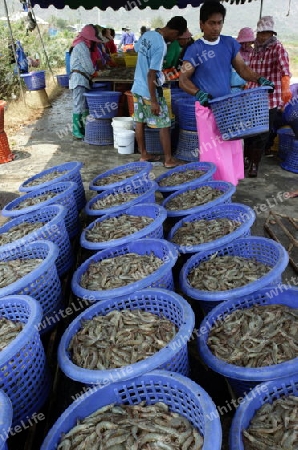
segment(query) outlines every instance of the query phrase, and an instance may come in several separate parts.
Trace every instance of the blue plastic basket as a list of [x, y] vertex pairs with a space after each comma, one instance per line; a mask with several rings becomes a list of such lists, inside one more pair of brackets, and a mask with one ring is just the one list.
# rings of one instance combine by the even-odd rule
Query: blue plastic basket
[[[159, 185], [158, 189], [164, 197], [166, 197], [183, 188], [195, 186], [198, 182], [211, 181], [216, 170], [215, 164], [208, 162], [193, 162], [184, 165], [173, 168], [162, 174], [158, 176], [155, 180], [158, 185]], [[178, 185], [170, 186], [161, 186], [160, 182], [168, 178], [172, 175], [177, 173], [190, 171], [188, 170], [198, 170], [206, 172], [201, 176], [193, 180]]]
[[[156, 369], [161, 369], [180, 373], [187, 376], [189, 368], [188, 359], [187, 341], [190, 339], [194, 326], [194, 314], [189, 304], [180, 296], [172, 292], [162, 289], [148, 289], [136, 292], [126, 297], [109, 299], [95, 304], [90, 307], [82, 313], [72, 322], [64, 333], [61, 339], [58, 350], [58, 362], [60, 367], [67, 377], [79, 382], [89, 384], [98, 384], [105, 385], [107, 379], [111, 379], [119, 381], [133, 378]], [[82, 368], [73, 363], [70, 354], [68, 350], [70, 342], [74, 335], [81, 329], [83, 321], [92, 319], [97, 316], [103, 316], [115, 310], [121, 311], [126, 310], [140, 310], [150, 312], [153, 314], [169, 320], [178, 328], [176, 335], [165, 347], [153, 355], [136, 363], [127, 365], [126, 367], [101, 370], [93, 370]]]
[[[179, 374], [166, 371], [155, 371], [146, 374], [132, 380], [117, 382], [109, 385], [103, 388], [94, 388], [79, 398], [65, 410], [49, 432], [41, 447], [41, 450], [52, 450], [56, 448], [61, 439], [61, 435], [69, 431], [77, 424], [77, 420], [84, 418], [102, 407], [113, 403], [118, 404], [138, 404], [143, 401], [150, 405], [158, 402], [162, 402], [169, 406], [170, 411], [177, 413], [188, 419], [191, 423], [204, 437], [204, 442], [202, 450], [220, 450], [222, 439], [222, 431], [216, 408], [213, 402], [207, 393], [198, 385], [189, 379]], [[208, 420], [207, 417], [213, 417], [212, 421]]]
[[[207, 344], [210, 329], [217, 320], [223, 321], [224, 317], [239, 309], [245, 309], [257, 305], [283, 304], [293, 308], [298, 308], [298, 289], [293, 287], [285, 286], [280, 283], [273, 285], [273, 284], [251, 294], [241, 298], [234, 298], [219, 305], [208, 314], [201, 323], [198, 338], [198, 346], [199, 352], [203, 360], [210, 368], [226, 377], [236, 395], [242, 397], [258, 384], [268, 381], [275, 380], [276, 383], [281, 378], [287, 376], [293, 376], [298, 373], [298, 358], [289, 361], [274, 365], [257, 368], [246, 368], [230, 364], [216, 357], [210, 350]], [[205, 330], [204, 334], [201, 330]]]
[[[92, 216], [100, 216], [114, 213], [125, 210], [139, 203], [155, 203], [155, 193], [158, 187], [157, 183], [153, 181], [147, 181], [137, 180], [137, 183], [133, 182], [130, 182], [117, 188], [106, 190], [92, 198], [87, 204], [85, 208], [86, 214]], [[114, 195], [126, 193], [138, 194], [138, 197], [137, 197], [119, 205], [104, 209], [98, 210], [92, 208], [93, 204], [100, 200], [104, 200], [104, 198], [112, 194]]]
[[[81, 235], [80, 241], [81, 247], [94, 251], [99, 251], [108, 248], [126, 243], [136, 239], [148, 238], [163, 239], [163, 224], [167, 216], [166, 210], [162, 207], [153, 203], [139, 203], [123, 211], [103, 216], [93, 222], [88, 226], [85, 229]], [[140, 230], [121, 238], [111, 240], [103, 242], [93, 242], [88, 240], [86, 236], [86, 232], [92, 229], [96, 224], [111, 218], [120, 216], [124, 214], [135, 216], [140, 216], [149, 217], [153, 219], [151, 223]], [[0, 232], [1, 234], [1, 227]]]
[[284, 111], [283, 112], [283, 118], [288, 125], [290, 125], [295, 135], [296, 139], [298, 138], [298, 98], [296, 97], [297, 98], [294, 97], [285, 107]]
[[[199, 183], [192, 187], [185, 187], [180, 189], [172, 194], [168, 197], [162, 202], [162, 206], [166, 208], [167, 210], [168, 217], [176, 218], [179, 220], [188, 215], [198, 213], [206, 210], [212, 207], [217, 206], [224, 203], [230, 203], [232, 195], [236, 192], [236, 187], [231, 183], [223, 181], [204, 181], [206, 182]], [[204, 186], [208, 186], [213, 189], [217, 189], [223, 192], [218, 198], [202, 205], [192, 207], [188, 209], [171, 211], [167, 209], [167, 205], [170, 200], [183, 193], [189, 191], [197, 189]]]
[[96, 119], [90, 115], [86, 119], [85, 129], [85, 133], [84, 142], [91, 145], [105, 146], [113, 144], [113, 130], [111, 122], [111, 119]]
[[90, 115], [97, 119], [109, 119], [118, 115], [118, 111], [119, 101], [121, 94], [121, 92], [111, 91], [93, 91], [84, 94], [86, 99], [90, 113]]
[[296, 373], [294, 376], [287, 376], [283, 378], [269, 382], [263, 383], [252, 390], [249, 396], [246, 396], [237, 409], [234, 417], [232, 423], [229, 436], [229, 450], [245, 450], [244, 448], [242, 436], [242, 431], [248, 427], [252, 418], [253, 418], [256, 412], [265, 404], [270, 403], [282, 397], [293, 396], [298, 397], [298, 377]]
[[295, 136], [291, 128], [282, 128], [278, 130], [277, 129], [277, 133], [279, 138], [278, 148], [278, 152], [277, 156], [284, 161], [287, 155], [292, 149], [293, 145], [293, 141]]
[[[151, 287], [154, 288], [161, 288], [170, 290], [174, 290], [173, 283], [172, 269], [178, 257], [178, 252], [172, 244], [162, 239], [139, 239], [112, 248], [103, 250], [93, 255], [82, 264], [74, 273], [71, 284], [73, 293], [79, 297], [90, 302], [125, 296], [129, 295], [135, 291]], [[109, 290], [93, 291], [83, 288], [80, 284], [82, 276], [86, 271], [91, 263], [99, 262], [105, 259], [127, 254], [128, 253], [135, 253], [139, 255], [148, 255], [153, 253], [155, 256], [163, 260], [163, 264], [150, 275], [135, 282], [122, 287]]]
[[179, 105], [184, 102], [192, 101], [194, 97], [192, 95], [188, 94], [183, 91], [179, 90], [179, 92], [178, 93], [174, 92], [173, 95], [171, 91], [171, 103], [173, 114], [175, 115], [176, 123], [179, 123]]
[[29, 295], [39, 302], [42, 308], [43, 318], [42, 326], [40, 330], [42, 334], [54, 326], [57, 320], [51, 321], [47, 318], [54, 316], [55, 312], [59, 309], [62, 304], [62, 295], [60, 279], [59, 279], [55, 263], [59, 252], [57, 245], [49, 241], [35, 241], [20, 247], [16, 246], [5, 250], [0, 247], [0, 262], [11, 261], [17, 259], [30, 259], [39, 258], [43, 260], [37, 267], [28, 274], [7, 286], [0, 289], [0, 298], [9, 295]]
[[[219, 246], [227, 244], [239, 238], [241, 238], [251, 235], [250, 230], [255, 220], [256, 216], [254, 210], [245, 205], [236, 203], [230, 203], [216, 206], [200, 213], [190, 215], [176, 223], [172, 229], [171, 229], [167, 239], [175, 245], [180, 254], [192, 254], [202, 252], [211, 251]], [[221, 237], [212, 241], [191, 246], [176, 245], [172, 240], [176, 232], [187, 222], [194, 222], [204, 220], [209, 220], [218, 219], [221, 218], [226, 218], [230, 220], [234, 220], [240, 222], [240, 226], [235, 230], [227, 235]]]
[[[240, 238], [224, 245], [219, 246], [211, 250], [198, 253], [192, 256], [184, 265], [180, 273], [179, 279], [181, 290], [191, 298], [199, 301], [204, 311], [209, 312], [220, 303], [227, 300], [240, 298], [257, 291], [273, 283], [280, 281], [281, 275], [288, 265], [289, 255], [283, 246], [271, 239], [254, 236], [252, 237]], [[272, 268], [269, 272], [260, 278], [244, 286], [226, 291], [209, 291], [194, 289], [190, 284], [188, 280], [188, 274], [201, 263], [210, 259], [216, 253], [217, 256], [237, 256], [255, 260]]]
[[197, 131], [191, 131], [180, 129], [179, 131], [179, 135], [177, 147], [175, 153], [175, 157], [184, 161], [194, 162], [198, 161], [200, 156], [199, 149], [199, 139]]
[[57, 82], [60, 87], [69, 88], [69, 75], [67, 74], [56, 75], [57, 81]]
[[104, 91], [108, 90], [109, 84], [107, 83], [98, 82], [94, 82], [92, 85], [92, 92], [95, 91]]
[[1, 439], [0, 446], [0, 450], [7, 450], [6, 438], [9, 436], [9, 431], [11, 426], [13, 413], [11, 401], [4, 391], [0, 390], [0, 433]]
[[22, 74], [20, 75], [21, 77], [24, 81], [28, 90], [32, 91], [44, 89], [46, 87], [45, 78], [45, 71], [37, 71], [35, 72], [30, 72], [26, 74]]
[[[150, 128], [147, 126], [145, 126], [144, 137], [145, 135], [145, 145], [147, 153], [152, 154], [156, 154], [163, 155], [164, 153], [162, 145], [160, 139], [160, 130], [155, 128]], [[175, 122], [173, 120], [171, 123], [171, 134], [173, 131], [175, 126]]]
[[223, 140], [236, 140], [249, 137], [269, 131], [269, 111], [268, 90], [268, 86], [262, 86], [256, 88], [244, 90], [238, 93], [231, 94], [208, 101], [211, 108], [217, 125]]
[[37, 328], [42, 316], [41, 308], [35, 300], [26, 295], [12, 295], [0, 299], [0, 315], [10, 320], [23, 322], [25, 326], [15, 339], [6, 347], [0, 352], [0, 389], [4, 391], [11, 401], [13, 409], [13, 416], [12, 425], [15, 426], [21, 423], [26, 423], [32, 414], [37, 413], [48, 397], [50, 389], [50, 376], [45, 353]]
[[292, 146], [286, 153], [284, 162], [281, 163], [281, 167], [285, 170], [289, 171], [293, 173], [298, 173], [298, 139], [293, 138], [292, 141]]
[[[21, 215], [37, 211], [45, 206], [48, 206], [54, 204], [60, 204], [67, 209], [67, 213], [65, 217], [65, 224], [70, 238], [75, 237], [79, 231], [80, 226], [77, 207], [74, 195], [74, 192], [77, 187], [76, 183], [69, 181], [54, 183], [48, 186], [36, 189], [22, 196], [17, 198], [5, 205], [2, 211], [2, 215], [6, 217], [15, 218]], [[14, 209], [23, 201], [30, 198], [34, 198], [50, 192], [56, 194], [55, 196], [44, 201], [28, 207], [20, 209]]]
[[0, 251], [7, 250], [12, 247], [20, 247], [36, 240], [47, 240], [52, 242], [58, 246], [59, 252], [56, 262], [57, 271], [59, 276], [63, 275], [72, 267], [74, 260], [71, 246], [68, 234], [66, 229], [64, 220], [67, 212], [65, 206], [53, 204], [31, 213], [22, 215], [5, 223], [0, 229], [0, 234], [7, 232], [13, 227], [23, 223], [28, 223], [43, 222], [45, 225], [27, 235], [8, 244], [0, 246]]
[[[86, 204], [86, 200], [84, 188], [81, 176], [80, 171], [84, 163], [77, 161], [71, 161], [46, 169], [39, 173], [29, 178], [20, 185], [19, 190], [21, 192], [30, 192], [34, 190], [49, 186], [54, 183], [67, 181], [71, 181], [77, 183], [77, 187], [75, 187], [74, 194], [78, 209], [79, 210], [83, 208]], [[59, 176], [58, 174], [53, 180], [41, 183], [35, 186], [30, 186], [30, 182], [35, 181], [45, 175], [50, 174], [57, 171], [62, 172], [66, 171], [66, 173], [63, 173]]]
[[183, 101], [179, 101], [178, 103], [178, 107], [179, 125], [181, 129], [186, 130], [193, 131], [197, 132], [195, 109], [196, 98], [193, 96], [189, 99], [185, 98]]
[[[130, 182], [134, 182], [138, 179], [145, 180], [145, 181], [150, 179], [149, 174], [152, 168], [152, 164], [148, 162], [132, 162], [108, 170], [98, 175], [91, 181], [89, 185], [89, 189], [95, 191], [103, 191], [115, 188], [118, 188]], [[136, 173], [129, 177], [121, 181], [104, 185], [105, 184], [101, 184], [97, 185], [97, 183], [112, 175], [117, 174], [121, 174], [131, 171], [135, 171]]]

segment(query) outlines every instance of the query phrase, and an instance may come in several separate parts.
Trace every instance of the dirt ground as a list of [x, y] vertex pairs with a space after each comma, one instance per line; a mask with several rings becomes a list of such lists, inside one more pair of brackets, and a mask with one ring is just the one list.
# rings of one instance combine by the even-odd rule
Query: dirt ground
[[[5, 117], [6, 131], [8, 135], [11, 150], [15, 156], [15, 160], [9, 163], [0, 165], [0, 210], [7, 203], [21, 194], [18, 189], [23, 181], [49, 167], [69, 161], [80, 161], [84, 164], [81, 172], [87, 199], [91, 198], [89, 183], [96, 176], [106, 170], [139, 159], [139, 154], [121, 155], [111, 146], [93, 146], [73, 139], [70, 131], [72, 103], [70, 91], [56, 88], [49, 92], [51, 107], [41, 110], [32, 110], [29, 115], [24, 113], [23, 107], [15, 105], [15, 109], [10, 106]], [[259, 172], [259, 176], [255, 179], [246, 178], [240, 182], [233, 197], [233, 201], [251, 206], [256, 211], [256, 220], [252, 230], [253, 235], [268, 236], [263, 226], [271, 211], [291, 217], [297, 217], [297, 206], [298, 198], [284, 199], [284, 193], [298, 189], [297, 175], [282, 169], [276, 151], [271, 158], [263, 158]], [[190, 347], [191, 369], [191, 378], [206, 387], [212, 386], [212, 396], [217, 405], [221, 405], [231, 396], [223, 379], [211, 373], [199, 362], [195, 347]], [[60, 375], [60, 382], [57, 386], [56, 398], [61, 395], [60, 402], [55, 408], [52, 419], [56, 419], [62, 411], [70, 402], [70, 393], [80, 392], [77, 383], [74, 387]], [[227, 449], [227, 437], [231, 416], [222, 416], [224, 431], [223, 450]], [[297, 276], [290, 264], [282, 277], [285, 282], [294, 276], [294, 282]], [[281, 230], [275, 231], [283, 245], [288, 249], [289, 239]], [[156, 176], [165, 171], [161, 163], [153, 166], [153, 172]], [[18, 449], [18, 444], [11, 443], [10, 450]], [[37, 450], [34, 446], [27, 446], [26, 450]], [[0, 225], [7, 220], [0, 215]], [[68, 398], [62, 398], [68, 388]], [[297, 239], [297, 229], [292, 232]], [[294, 257], [297, 264], [296, 253]], [[161, 201], [159, 196], [156, 201]]]

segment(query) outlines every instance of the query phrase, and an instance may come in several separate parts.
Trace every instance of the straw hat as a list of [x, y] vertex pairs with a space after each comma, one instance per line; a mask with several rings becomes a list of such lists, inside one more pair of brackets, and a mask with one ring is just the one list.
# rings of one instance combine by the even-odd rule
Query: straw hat
[[247, 27], [241, 29], [240, 30], [236, 39], [239, 43], [255, 42], [254, 41], [255, 39], [254, 32], [251, 28]]

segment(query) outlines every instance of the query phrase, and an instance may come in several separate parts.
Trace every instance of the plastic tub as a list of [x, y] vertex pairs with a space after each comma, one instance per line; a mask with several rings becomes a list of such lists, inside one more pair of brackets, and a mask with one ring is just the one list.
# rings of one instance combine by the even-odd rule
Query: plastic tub
[[[198, 182], [211, 181], [214, 174], [216, 170], [215, 164], [208, 162], [194, 162], [173, 168], [162, 174], [158, 176], [155, 180], [158, 185], [159, 185], [158, 189], [162, 194], [165, 197], [172, 194], [181, 189], [184, 188], [195, 186]], [[170, 186], [161, 186], [160, 182], [165, 180], [172, 175], [177, 173], [190, 171], [188, 170], [200, 170], [205, 172], [203, 175], [193, 180], [178, 185]]]
[[112, 145], [113, 143], [113, 129], [111, 123], [111, 119], [96, 119], [91, 115], [86, 117], [85, 132], [84, 142], [91, 145], [103, 146]]
[[[108, 215], [103, 216], [97, 219], [84, 229], [81, 235], [80, 242], [82, 247], [93, 251], [98, 251], [129, 242], [136, 239], [148, 238], [163, 239], [163, 222], [165, 221], [167, 214], [164, 208], [154, 203], [142, 203], [133, 206], [123, 211]], [[151, 217], [154, 221], [139, 231], [137, 231], [124, 237], [103, 242], [93, 242], [86, 239], [86, 232], [92, 229], [96, 224], [113, 217], [118, 217], [124, 214], [135, 216], [140, 216]]]
[[[223, 321], [225, 316], [238, 309], [245, 309], [255, 305], [262, 305], [279, 304], [286, 305], [292, 308], [298, 308], [298, 288], [287, 286], [280, 284], [270, 285], [265, 288], [243, 297], [229, 300], [219, 305], [208, 314], [201, 323], [198, 338], [198, 349], [202, 359], [208, 367], [226, 377], [236, 395], [242, 397], [258, 384], [269, 381], [275, 380], [275, 385], [284, 377], [297, 376], [298, 370], [298, 357], [289, 361], [274, 365], [257, 368], [247, 368], [228, 363], [216, 357], [209, 349], [207, 344], [209, 332], [216, 320]], [[206, 330], [207, 324], [207, 332], [202, 333], [202, 330]]]
[[[143, 181], [141, 179], [131, 182], [116, 188], [108, 190], [106, 190], [92, 198], [87, 204], [85, 208], [86, 214], [90, 216], [100, 216], [114, 213], [125, 210], [130, 207], [135, 205], [139, 203], [146, 203], [155, 202], [155, 193], [158, 187], [154, 181]], [[92, 208], [93, 204], [97, 202], [102, 200], [109, 195], [125, 194], [126, 193], [138, 194], [138, 197], [121, 204], [104, 209], [97, 210]]]
[[45, 71], [38, 71], [34, 72], [30, 72], [25, 74], [20, 74], [21, 77], [24, 81], [29, 91], [32, 91], [44, 89], [46, 87], [45, 78]]
[[[89, 189], [95, 191], [102, 191], [109, 190], [115, 188], [119, 188], [125, 185], [130, 182], [132, 183], [139, 179], [146, 181], [150, 180], [149, 173], [152, 168], [152, 164], [148, 162], [133, 162], [113, 168], [107, 171], [98, 175], [90, 182]], [[112, 175], [120, 174], [131, 171], [136, 172], [131, 176], [120, 181], [108, 184], [102, 184], [97, 185], [96, 183], [100, 182], [106, 178]]]
[[41, 329], [41, 333], [48, 331], [55, 323], [46, 319], [53, 315], [60, 308], [62, 299], [61, 286], [55, 263], [59, 252], [57, 245], [49, 241], [38, 241], [27, 244], [21, 247], [10, 247], [6, 250], [0, 247], [0, 262], [11, 261], [17, 259], [32, 259], [39, 258], [43, 260], [36, 268], [26, 275], [14, 282], [0, 289], [0, 298], [9, 295], [29, 295], [39, 302], [42, 308], [43, 318], [43, 323]]
[[179, 414], [187, 418], [192, 424], [204, 437], [204, 444], [202, 450], [221, 450], [222, 435], [220, 419], [216, 417], [212, 421], [208, 421], [207, 417], [213, 417], [217, 411], [215, 406], [208, 394], [198, 385], [189, 379], [179, 374], [165, 371], [153, 371], [149, 374], [143, 375], [137, 378], [123, 382], [117, 382], [109, 385], [103, 388], [94, 388], [79, 398], [72, 404], [68, 408], [60, 417], [49, 432], [41, 447], [41, 450], [52, 450], [57, 447], [63, 433], [67, 432], [76, 425], [78, 418], [83, 418], [91, 414], [100, 408], [111, 403], [120, 404], [137, 404], [144, 401], [148, 404], [154, 404], [157, 402], [163, 402], [168, 405], [170, 410]]
[[[71, 284], [72, 290], [74, 294], [83, 299], [90, 302], [125, 296], [129, 295], [135, 291], [151, 287], [173, 290], [173, 282], [172, 269], [175, 264], [178, 257], [178, 253], [173, 245], [165, 240], [161, 239], [139, 239], [112, 248], [103, 250], [93, 255], [82, 264], [74, 273]], [[153, 253], [155, 256], [163, 260], [163, 264], [159, 268], [149, 275], [133, 283], [128, 284], [122, 287], [112, 289], [108, 290], [94, 291], [83, 288], [80, 284], [81, 277], [86, 271], [91, 263], [99, 262], [105, 259], [127, 254], [128, 253], [135, 253], [139, 255], [149, 255]]]
[[[168, 217], [175, 218], [179, 220], [188, 215], [205, 211], [210, 208], [222, 204], [231, 202], [231, 196], [236, 192], [236, 187], [231, 183], [223, 181], [206, 181], [197, 184], [191, 187], [184, 187], [175, 192], [169, 196], [162, 202], [162, 206], [167, 209]], [[198, 206], [194, 206], [188, 209], [182, 210], [176, 210], [172, 211], [166, 208], [169, 201], [179, 195], [185, 192], [197, 189], [204, 186], [207, 186], [213, 189], [217, 189], [222, 191], [222, 195], [213, 200]]]
[[50, 389], [50, 375], [43, 346], [37, 329], [42, 315], [41, 307], [35, 300], [26, 295], [11, 295], [0, 299], [0, 315], [10, 320], [20, 321], [26, 325], [12, 342], [1, 351], [0, 356], [0, 388], [9, 398], [12, 404], [13, 410], [13, 416], [12, 425], [15, 426], [19, 424], [26, 423], [32, 414], [37, 413], [48, 397]]
[[121, 130], [123, 131], [117, 133], [117, 137], [118, 153], [121, 154], [133, 154], [134, 152], [135, 138], [135, 132], [132, 130]]
[[134, 122], [132, 117], [114, 117], [112, 120], [113, 133], [114, 143], [114, 148], [118, 149], [117, 135], [123, 131], [124, 130], [133, 130], [134, 128]]
[[[74, 192], [77, 187], [76, 183], [68, 181], [51, 184], [47, 186], [35, 189], [22, 196], [17, 198], [5, 205], [2, 211], [3, 216], [13, 218], [17, 217], [21, 215], [33, 212], [38, 210], [45, 206], [47, 206], [59, 203], [67, 209], [67, 213], [65, 217], [65, 224], [70, 238], [74, 237], [78, 232], [80, 227], [77, 207], [74, 195]], [[25, 200], [37, 197], [48, 193], [55, 193], [54, 197], [48, 199], [42, 202], [37, 203], [31, 206], [20, 209], [15, 209], [19, 204]]]
[[[187, 216], [174, 225], [167, 238], [174, 245], [175, 245], [180, 254], [191, 254], [208, 251], [215, 249], [219, 246], [226, 244], [240, 238], [245, 237], [250, 235], [250, 229], [254, 222], [256, 217], [254, 210], [245, 205], [237, 203], [230, 203], [216, 206], [202, 212]], [[241, 224], [237, 229], [227, 235], [221, 237], [212, 241], [200, 244], [188, 246], [179, 245], [171, 241], [178, 229], [182, 227], [187, 222], [194, 222], [202, 220], [209, 220], [218, 219], [220, 218], [226, 218], [230, 220], [234, 220], [240, 222]]]
[[114, 117], [118, 115], [118, 105], [120, 97], [122, 93], [114, 91], [92, 91], [84, 94], [87, 102], [90, 113], [90, 115], [97, 119], [108, 119]]
[[241, 92], [227, 95], [208, 101], [215, 118], [215, 120], [223, 140], [237, 140], [249, 137], [269, 131], [269, 107], [268, 92], [272, 89], [267, 86], [261, 86], [256, 88], [243, 90]]
[[[58, 350], [58, 362], [65, 375], [73, 380], [88, 384], [96, 384], [105, 385], [107, 380], [111, 379], [119, 381], [133, 378], [156, 369], [162, 369], [180, 373], [187, 376], [189, 368], [188, 357], [187, 342], [191, 336], [194, 326], [195, 319], [194, 314], [189, 304], [180, 296], [172, 292], [161, 289], [148, 289], [133, 293], [129, 296], [120, 298], [114, 298], [94, 304], [82, 313], [72, 322], [64, 333], [61, 339]], [[70, 342], [73, 337], [82, 327], [82, 321], [89, 320], [97, 316], [101, 316], [116, 310], [120, 311], [129, 310], [140, 310], [149, 312], [163, 318], [170, 320], [178, 329], [177, 333], [173, 339], [163, 348], [153, 355], [146, 358], [136, 363], [117, 368], [102, 370], [92, 370], [83, 368], [78, 366], [72, 362], [71, 356], [68, 350]]]
[[259, 409], [265, 404], [270, 403], [282, 397], [293, 396], [298, 397], [298, 375], [292, 375], [274, 381], [263, 383], [252, 390], [249, 396], [246, 396], [237, 409], [234, 417], [232, 423], [229, 436], [229, 446], [230, 450], [244, 450], [242, 435], [242, 431], [248, 427], [251, 419], [253, 418], [258, 409]]
[[69, 75], [67, 74], [56, 75], [57, 81], [57, 82], [60, 87], [69, 88]]
[[22, 215], [5, 223], [4, 225], [0, 227], [0, 234], [7, 232], [13, 227], [23, 223], [45, 222], [45, 225], [23, 237], [19, 239], [15, 240], [11, 243], [0, 246], [0, 251], [7, 250], [12, 247], [21, 247], [29, 243], [40, 239], [50, 241], [57, 245], [59, 249], [59, 253], [56, 262], [57, 271], [59, 276], [61, 276], [67, 272], [73, 265], [73, 257], [72, 250], [68, 234], [66, 229], [64, 220], [67, 212], [64, 206], [57, 204], [52, 204], [54, 205], [47, 206], [31, 213]]
[[[273, 283], [280, 281], [281, 275], [288, 265], [289, 255], [283, 246], [271, 239], [261, 237], [254, 236], [237, 239], [231, 242], [208, 251], [198, 253], [192, 256], [184, 265], [180, 273], [179, 279], [181, 290], [194, 300], [198, 300], [205, 312], [209, 312], [220, 303], [232, 299], [238, 299], [257, 291]], [[201, 263], [209, 260], [216, 253], [217, 256], [237, 256], [256, 260], [271, 267], [270, 271], [260, 278], [244, 286], [224, 291], [213, 291], [199, 290], [192, 287], [188, 280], [188, 273]]]

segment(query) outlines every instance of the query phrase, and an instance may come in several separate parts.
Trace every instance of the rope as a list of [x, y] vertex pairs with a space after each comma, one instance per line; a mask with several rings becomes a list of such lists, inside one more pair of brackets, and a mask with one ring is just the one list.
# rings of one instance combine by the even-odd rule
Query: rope
[[23, 102], [26, 106], [25, 96], [24, 95], [22, 81], [21, 79], [19, 67], [17, 63], [17, 58], [16, 51], [15, 42], [13, 34], [12, 29], [9, 18], [8, 8], [7, 5], [6, 0], [4, 0], [4, 6], [7, 19], [8, 26], [12, 44], [12, 48], [14, 56], [16, 63], [17, 73], [20, 86], [20, 90]]

